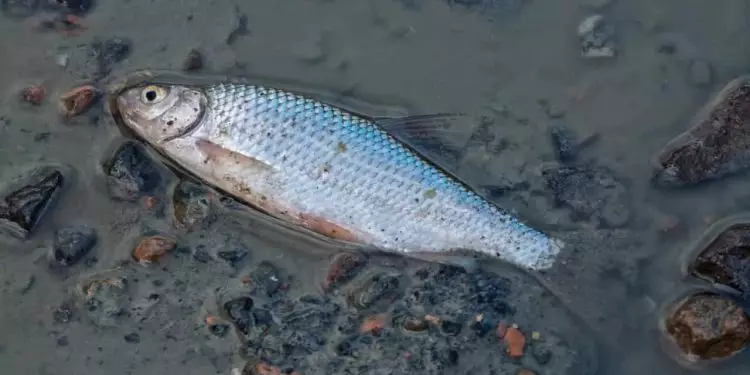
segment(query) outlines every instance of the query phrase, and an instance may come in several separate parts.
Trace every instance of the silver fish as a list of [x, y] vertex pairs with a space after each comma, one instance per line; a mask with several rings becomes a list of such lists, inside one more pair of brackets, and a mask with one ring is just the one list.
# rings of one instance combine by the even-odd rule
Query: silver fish
[[[547, 269], [553, 265], [564, 243], [527, 225], [482, 197], [462, 182], [387, 131], [378, 121], [318, 101], [300, 94], [264, 86], [233, 82], [190, 84], [156, 83], [152, 81], [122, 88], [111, 101], [123, 123], [158, 151], [180, 167], [240, 200], [273, 216], [331, 238], [416, 257], [446, 254], [454, 250], [466, 250], [489, 255], [528, 270]], [[413, 117], [387, 120], [392, 124], [419, 122]]]

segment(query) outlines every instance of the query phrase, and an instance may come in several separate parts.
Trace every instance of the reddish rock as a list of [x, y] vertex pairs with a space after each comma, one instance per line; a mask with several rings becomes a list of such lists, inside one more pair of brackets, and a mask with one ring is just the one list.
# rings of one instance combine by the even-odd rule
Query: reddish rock
[[87, 110], [92, 103], [96, 98], [98, 94], [96, 89], [90, 85], [83, 85], [85, 86], [78, 87], [62, 95], [61, 95], [59, 104], [64, 115], [68, 117], [72, 117], [80, 114]]
[[41, 85], [33, 85], [28, 87], [23, 91], [22, 96], [23, 99], [28, 102], [35, 105], [40, 105], [43, 101], [45, 97], [45, 92], [46, 94], [45, 88]]
[[716, 179], [748, 169], [750, 165], [750, 76], [742, 76], [732, 81], [708, 103], [700, 110], [694, 119], [692, 127], [668, 143], [657, 158], [658, 168], [654, 176], [654, 183], [663, 186], [683, 186]]
[[142, 240], [133, 253], [133, 257], [139, 262], [144, 263], [150, 263], [156, 261], [169, 251], [173, 249], [176, 245], [175, 240], [166, 237], [154, 236]]
[[363, 269], [367, 262], [367, 260], [363, 255], [354, 253], [345, 252], [335, 255], [327, 271], [323, 287], [327, 290], [335, 287], [352, 279]]
[[668, 333], [689, 361], [726, 358], [732, 356], [742, 350], [750, 337], [750, 323], [742, 308], [738, 306], [732, 301], [719, 296], [707, 293], [699, 293], [691, 296], [680, 303], [666, 320], [666, 328]]

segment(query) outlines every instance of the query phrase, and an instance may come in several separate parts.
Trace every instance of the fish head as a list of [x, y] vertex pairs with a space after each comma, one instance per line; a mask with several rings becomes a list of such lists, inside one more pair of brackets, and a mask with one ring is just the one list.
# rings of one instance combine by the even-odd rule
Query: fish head
[[120, 93], [116, 99], [117, 109], [125, 124], [148, 142], [163, 143], [188, 134], [199, 126], [206, 110], [207, 102], [205, 94], [201, 91], [188, 86], [147, 84], [126, 89]]

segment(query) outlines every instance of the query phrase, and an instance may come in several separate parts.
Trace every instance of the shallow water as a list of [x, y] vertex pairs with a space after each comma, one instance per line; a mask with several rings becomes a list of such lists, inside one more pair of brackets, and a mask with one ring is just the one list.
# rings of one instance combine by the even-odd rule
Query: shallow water
[[[394, 1], [290, 0], [282, 2], [176, 1], [102, 1], [79, 19], [85, 28], [75, 35], [37, 27], [60, 13], [56, 8], [40, 9], [27, 18], [0, 17], [0, 50], [4, 52], [0, 74], [0, 175], [6, 180], [38, 163], [69, 165], [72, 176], [59, 200], [26, 241], [4, 240], [0, 257], [0, 366], [9, 374], [81, 374], [228, 373], [257, 358], [303, 374], [342, 373], [514, 374], [523, 367], [539, 374], [691, 374], [662, 348], [659, 324], [666, 307], [689, 290], [706, 286], [684, 278], [682, 268], [697, 243], [715, 220], [748, 210], [747, 173], [690, 189], [660, 190], [650, 184], [652, 160], [666, 143], [689, 126], [691, 117], [722, 86], [748, 69], [748, 4], [741, 0], [710, 3], [695, 0], [635, 1], [409, 0]], [[111, 199], [101, 165], [124, 138], [99, 103], [80, 117], [62, 119], [55, 99], [76, 85], [90, 82], [101, 71], [90, 44], [116, 37], [130, 40], [130, 50], [122, 61], [107, 61], [112, 75], [136, 69], [181, 69], [191, 48], [201, 51], [205, 72], [256, 77], [316, 90], [341, 103], [363, 100], [368, 114], [462, 112], [484, 117], [485, 123], [460, 127], [462, 153], [449, 164], [465, 182], [496, 192], [493, 199], [526, 220], [576, 245], [563, 255], [566, 267], [547, 276], [544, 288], [534, 277], [497, 265], [489, 268], [511, 282], [505, 301], [514, 311], [494, 318], [517, 324], [531, 342], [532, 330], [551, 348], [553, 359], [544, 364], [529, 348], [521, 359], [509, 358], [495, 332], [480, 338], [464, 332], [456, 338], [403, 335], [391, 327], [355, 355], [341, 355], [335, 343], [351, 334], [346, 327], [376, 313], [393, 313], [393, 305], [360, 309], [349, 306], [344, 292], [327, 294], [319, 287], [337, 245], [293, 234], [258, 215], [217, 208], [216, 222], [192, 231], [177, 229], [170, 219], [169, 192], [178, 179], [164, 168], [162, 185], [154, 192], [159, 209], [145, 209], [142, 201], [122, 202]], [[225, 295], [242, 292], [240, 279], [266, 259], [281, 269], [285, 284], [282, 304], [307, 294], [328, 295], [340, 307], [338, 328], [320, 327], [321, 344], [300, 345], [289, 355], [246, 354], [238, 337], [210, 335], [204, 323]], [[540, 177], [540, 167], [558, 163], [548, 129], [564, 124], [581, 138], [594, 137], [577, 158], [608, 168], [624, 192], [629, 221], [619, 223], [622, 212], [606, 214], [619, 225], [597, 225], [596, 219], [572, 220], [569, 209], [556, 207]], [[130, 308], [159, 293], [160, 299], [140, 314], [105, 324], [78, 302], [75, 286], [95, 274], [126, 273], [138, 286], [127, 297]], [[60, 271], [51, 271], [47, 259], [55, 229], [71, 224], [93, 226], [100, 238], [86, 261]], [[598, 12], [614, 27], [615, 57], [583, 59], [576, 31], [581, 20]], [[143, 231], [156, 229], [177, 237], [180, 251], [149, 267], [131, 264], [129, 254]], [[377, 270], [403, 276], [400, 289], [419, 286], [418, 270], [432, 266], [411, 259], [374, 259], [351, 289]], [[476, 316], [457, 298], [426, 306], [424, 314]], [[714, 374], [738, 373], [750, 369], [745, 353], [725, 363], [699, 370]], [[21, 90], [32, 83], [45, 85], [47, 97], [39, 107], [18, 100]], [[242, 246], [251, 254], [236, 268], [216, 260], [215, 253]], [[695, 61], [708, 61], [714, 71], [706, 84], [696, 85]], [[284, 326], [290, 332], [317, 330], [314, 315], [306, 327]], [[678, 230], [663, 231], [668, 218], [680, 220]], [[71, 304], [70, 319], [54, 311]], [[430, 353], [415, 345], [432, 345]]]

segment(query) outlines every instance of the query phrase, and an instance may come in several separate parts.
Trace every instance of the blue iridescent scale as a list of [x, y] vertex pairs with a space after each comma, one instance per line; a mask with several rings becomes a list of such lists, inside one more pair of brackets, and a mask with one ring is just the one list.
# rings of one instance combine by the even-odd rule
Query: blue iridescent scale
[[375, 246], [388, 250], [406, 252], [439, 252], [454, 249], [466, 249], [480, 251], [526, 267], [538, 268], [549, 266], [559, 249], [555, 242], [542, 233], [520, 222], [437, 168], [394, 138], [372, 121], [320, 102], [281, 90], [241, 84], [219, 84], [205, 89], [208, 100], [209, 136], [211, 141], [237, 153], [259, 160], [273, 167], [274, 173], [265, 181], [254, 181], [250, 174], [244, 180], [249, 186], [266, 191], [271, 197], [292, 206], [302, 212], [329, 220], [363, 235]]

